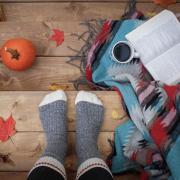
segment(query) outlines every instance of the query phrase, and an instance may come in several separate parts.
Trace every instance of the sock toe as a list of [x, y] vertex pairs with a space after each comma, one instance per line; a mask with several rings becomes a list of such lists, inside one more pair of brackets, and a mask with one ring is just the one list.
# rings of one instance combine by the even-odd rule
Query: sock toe
[[83, 102], [87, 102], [99, 105], [102, 105], [102, 103], [100, 99], [94, 94], [90, 92], [82, 91], [80, 91], [77, 95], [75, 102], [75, 104], [76, 104], [83, 101]]
[[58, 91], [55, 91], [45, 96], [41, 103], [40, 102], [39, 107], [43, 106], [56, 101], [60, 100], [67, 101], [67, 98], [65, 92], [61, 90], [56, 90]]

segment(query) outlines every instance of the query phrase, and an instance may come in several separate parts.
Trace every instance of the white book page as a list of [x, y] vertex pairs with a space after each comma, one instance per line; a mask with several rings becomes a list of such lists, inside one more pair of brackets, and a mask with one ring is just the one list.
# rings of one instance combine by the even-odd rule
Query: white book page
[[153, 17], [147, 21], [143, 24], [138, 27], [134, 30], [127, 34], [126, 37], [127, 39], [132, 41], [133, 42], [134, 42], [140, 39], [144, 36], [145, 36], [150, 33], [155, 29], [157, 29], [163, 24], [165, 24], [173, 19], [174, 19], [175, 16], [171, 11], [165, 10], [163, 11], [157, 15]]
[[170, 48], [179, 43], [180, 43], [180, 24], [175, 15], [171, 12], [167, 10], [164, 10], [159, 14], [146, 22], [128, 34], [127, 33], [126, 37], [131, 43], [134, 47], [137, 52], [138, 52], [143, 63], [145, 65], [155, 58], [159, 56], [165, 52]]
[[173, 84], [180, 82], [180, 43], [167, 51], [147, 64], [146, 63], [146, 68], [147, 68], [154, 78], [156, 80], [160, 80], [165, 83], [170, 85]]

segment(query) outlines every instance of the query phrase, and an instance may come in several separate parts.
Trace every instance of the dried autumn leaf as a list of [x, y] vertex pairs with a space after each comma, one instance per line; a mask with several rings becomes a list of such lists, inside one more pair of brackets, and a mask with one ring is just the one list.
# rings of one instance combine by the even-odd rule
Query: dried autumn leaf
[[68, 88], [68, 86], [66, 85], [62, 85], [55, 83], [53, 83], [47, 88], [52, 91], [59, 90], [67, 90]]
[[10, 117], [5, 121], [1, 116], [0, 119], [0, 141], [4, 142], [8, 140], [9, 138], [9, 137], [13, 136], [16, 132], [15, 129], [15, 125], [16, 123], [13, 117], [12, 116], [11, 114]]
[[64, 40], [64, 32], [58, 29], [53, 29], [54, 34], [50, 37], [50, 40], [56, 41], [56, 45], [58, 46], [62, 44]]
[[146, 17], [151, 18], [156, 15], [158, 14], [155, 12], [147, 12], [146, 15]]
[[119, 116], [119, 112], [117, 110], [113, 110], [112, 113], [112, 118], [115, 120], [117, 120]]
[[8, 164], [12, 166], [16, 166], [15, 165], [14, 161], [10, 158], [10, 154], [1, 154], [0, 152], [0, 163], [4, 163]]
[[166, 7], [171, 4], [176, 3], [176, 0], [153, 0], [154, 3], [160, 5], [164, 7]]
[[122, 115], [119, 111], [118, 109], [113, 109], [112, 112], [112, 119], [115, 120], [123, 120], [123, 118], [127, 115], [125, 114]]

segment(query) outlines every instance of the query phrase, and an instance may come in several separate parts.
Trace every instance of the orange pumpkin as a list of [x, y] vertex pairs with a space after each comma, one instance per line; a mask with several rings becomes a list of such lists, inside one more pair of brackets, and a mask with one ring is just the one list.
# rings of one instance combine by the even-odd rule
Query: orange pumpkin
[[10, 69], [12, 70], [21, 71], [31, 67], [35, 59], [36, 53], [35, 47], [33, 46], [32, 42], [26, 39], [20, 38], [16, 38], [18, 39], [11, 39], [6, 42], [1, 49], [1, 55], [3, 63]]

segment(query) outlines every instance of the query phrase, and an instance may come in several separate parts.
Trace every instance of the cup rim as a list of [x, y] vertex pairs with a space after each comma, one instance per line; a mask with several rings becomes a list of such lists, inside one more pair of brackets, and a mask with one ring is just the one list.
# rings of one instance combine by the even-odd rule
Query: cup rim
[[[119, 42], [115, 42], [117, 43], [113, 46], [111, 54], [112, 54], [113, 58], [113, 60], [119, 63], [126, 64], [124, 63], [128, 63], [133, 59], [134, 55], [134, 49], [131, 44], [127, 41], [117, 41]], [[128, 45], [130, 49], [131, 53], [130, 57], [124, 62], [119, 61], [116, 57], [115, 58], [113, 51], [114, 53], [114, 48], [120, 43], [122, 43]]]

